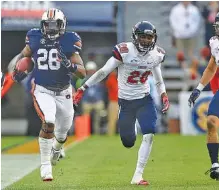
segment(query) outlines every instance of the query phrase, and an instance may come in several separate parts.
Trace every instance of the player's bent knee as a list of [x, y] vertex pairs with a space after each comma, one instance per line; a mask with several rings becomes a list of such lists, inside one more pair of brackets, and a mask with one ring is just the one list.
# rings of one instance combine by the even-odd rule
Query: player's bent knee
[[53, 134], [54, 132], [54, 124], [52, 123], [43, 123], [42, 128], [41, 130], [45, 133], [43, 134]]
[[216, 116], [213, 116], [211, 115], [207, 117], [207, 124], [208, 130], [212, 130], [210, 129], [215, 128], [217, 127], [218, 119]]
[[55, 133], [55, 137], [58, 142], [61, 143], [65, 143], [67, 139], [67, 134], [59, 134]]
[[136, 139], [136, 137], [134, 136], [128, 136], [122, 137], [121, 135], [121, 139], [123, 144], [126, 148], [130, 148], [134, 146]]

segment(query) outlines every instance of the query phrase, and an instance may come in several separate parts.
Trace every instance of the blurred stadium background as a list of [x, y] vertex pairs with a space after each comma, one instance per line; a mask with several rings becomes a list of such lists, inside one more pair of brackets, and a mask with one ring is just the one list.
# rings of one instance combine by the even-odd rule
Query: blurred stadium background
[[[123, 41], [131, 41], [132, 28], [136, 22], [143, 20], [148, 20], [156, 26], [158, 35], [158, 44], [166, 50], [166, 61], [162, 66], [164, 78], [167, 90], [171, 103], [171, 108], [167, 115], [161, 116], [159, 121], [158, 132], [162, 133], [173, 132], [187, 134], [195, 134], [205, 132], [205, 125], [200, 125], [196, 122], [201, 116], [204, 122], [205, 113], [207, 109], [206, 105], [198, 116], [196, 111], [191, 112], [185, 104], [188, 96], [187, 91], [197, 84], [197, 78], [189, 75], [187, 69], [181, 68], [176, 56], [177, 52], [176, 48], [172, 46], [172, 34], [169, 22], [169, 17], [172, 7], [179, 2], [111, 2], [107, 1], [103, 2], [63, 2], [57, 1], [43, 2], [24, 2], [2, 1], [2, 37], [1, 68], [3, 72], [7, 72], [9, 63], [13, 57], [19, 53], [24, 46], [24, 41], [26, 33], [30, 28], [39, 27], [40, 18], [43, 11], [50, 7], [61, 8], [67, 17], [69, 31], [76, 31], [82, 37], [83, 45], [82, 57], [85, 64], [92, 59], [97, 65], [99, 69], [111, 55], [111, 51], [114, 45]], [[9, 92], [2, 100], [1, 109], [2, 107], [2, 135], [36, 135], [39, 128], [34, 121], [29, 126], [27, 118], [34, 118], [34, 110], [28, 95], [28, 81], [13, 86]], [[195, 51], [195, 55], [200, 61], [200, 50], [205, 47], [204, 38], [204, 29], [205, 21], [202, 19], [198, 33]], [[104, 82], [102, 88], [103, 94], [102, 98], [104, 101], [106, 110], [108, 104], [107, 89]], [[107, 124], [107, 119], [103, 117], [107, 114], [102, 114], [102, 133], [106, 132]], [[200, 9], [200, 13], [209, 2], [195, 2], [195, 5]], [[206, 66], [207, 62], [198, 64], [200, 69]], [[79, 108], [78, 114], [80, 115], [83, 111]], [[192, 63], [188, 63], [188, 68], [192, 67]], [[209, 90], [208, 86], [205, 90]]]
[[[201, 50], [205, 47], [205, 19], [202, 17], [199, 30], [196, 37], [197, 43], [194, 56], [198, 59], [198, 66], [195, 71], [195, 78], [193, 74], [192, 65], [188, 60], [188, 68], [182, 68], [179, 57], [179, 53], [172, 43], [173, 38], [169, 20], [170, 10], [179, 2], [175, 1], [158, 1], [154, 2], [146, 1], [144, 2], [126, 1], [121, 2], [111, 1], [64, 2], [60, 1], [1, 1], [1, 68], [4, 73], [10, 72], [9, 64], [12, 58], [18, 54], [24, 46], [26, 32], [30, 29], [39, 26], [42, 13], [48, 8], [54, 7], [62, 10], [67, 17], [68, 25], [67, 30], [76, 32], [81, 36], [83, 44], [83, 49], [81, 53], [85, 66], [91, 61], [95, 62], [94, 69], [100, 68], [111, 55], [112, 48], [116, 44], [125, 41], [131, 41], [131, 36], [132, 28], [138, 21], [147, 20], [154, 24], [157, 30], [158, 36], [158, 44], [166, 50], [166, 60], [162, 66], [163, 75], [169, 97], [170, 97], [171, 105], [169, 112], [165, 115], [159, 114], [158, 128], [157, 132], [165, 134], [169, 133], [173, 133], [181, 135], [203, 135], [206, 131], [206, 113], [208, 108], [208, 104], [212, 96], [209, 86], [205, 87], [205, 91], [197, 102], [196, 106], [192, 110], [187, 106], [187, 102], [191, 89], [198, 84], [198, 80], [207, 64], [207, 60], [201, 61], [202, 54], [200, 54]], [[20, 84], [15, 84], [1, 101], [1, 121], [2, 151], [3, 155], [9, 148], [31, 141], [34, 136], [37, 136], [40, 129], [40, 124], [32, 104], [28, 89], [28, 79]], [[102, 92], [101, 99], [104, 103], [103, 110], [90, 113], [91, 122], [85, 117], [83, 117], [83, 106], [81, 105], [77, 108], [75, 120], [68, 134], [75, 136], [78, 126], [83, 125], [87, 127], [88, 131], [78, 131], [79, 135], [88, 135], [91, 128], [91, 133], [95, 133], [94, 127], [96, 118], [94, 114], [99, 114], [98, 124], [101, 136], [107, 134], [108, 128], [108, 108], [109, 103], [108, 94], [107, 79], [102, 83], [101, 90]], [[204, 7], [208, 5], [208, 2], [202, 1], [197, 1], [192, 3], [198, 7], [201, 16]], [[83, 81], [73, 80], [73, 86], [77, 89]], [[157, 106], [160, 106], [159, 100], [155, 91], [154, 98], [158, 100]]]

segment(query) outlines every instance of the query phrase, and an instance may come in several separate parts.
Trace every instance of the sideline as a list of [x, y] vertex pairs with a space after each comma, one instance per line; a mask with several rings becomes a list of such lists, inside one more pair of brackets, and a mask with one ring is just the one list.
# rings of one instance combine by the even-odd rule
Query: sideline
[[[12, 150], [8, 150], [1, 155], [1, 190], [21, 179], [36, 169], [40, 166], [40, 157], [39, 153], [36, 153], [36, 149], [38, 146], [38, 140], [34, 139], [33, 142], [29, 142], [20, 146], [12, 148]], [[66, 143], [65, 150], [66, 151], [85, 141], [85, 140], [89, 138], [90, 137], [85, 137], [78, 140], [77, 139], [76, 141], [74, 137], [70, 137]], [[26, 147], [30, 149], [25, 152], [24, 154]], [[39, 148], [37, 151], [38, 152]], [[20, 150], [21, 152], [18, 151]]]

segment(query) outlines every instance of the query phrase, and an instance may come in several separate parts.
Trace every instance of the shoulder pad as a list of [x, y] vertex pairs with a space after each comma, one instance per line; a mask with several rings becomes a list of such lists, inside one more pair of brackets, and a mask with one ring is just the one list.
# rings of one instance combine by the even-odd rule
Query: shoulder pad
[[29, 44], [30, 40], [31, 37], [41, 35], [41, 30], [37, 28], [32, 28], [34, 29], [29, 30], [26, 35], [25, 42], [27, 44]]
[[217, 39], [219, 38], [216, 36], [214, 36], [210, 38], [209, 43], [210, 44], [211, 44]]
[[41, 34], [41, 30], [38, 28], [34, 28], [30, 30], [27, 32], [27, 35], [36, 35]]
[[113, 54], [112, 55], [113, 57], [122, 62], [123, 62], [123, 58], [122, 54], [125, 54], [129, 52], [129, 50], [127, 44], [128, 43], [123, 43], [125, 42], [118, 44], [115, 46], [114, 47], [112, 51]]
[[80, 36], [75, 32], [70, 32], [72, 33], [68, 33], [71, 35], [73, 43], [73, 46], [79, 51], [81, 51], [82, 47], [82, 41]]
[[166, 53], [164, 49], [158, 46], [156, 46], [156, 50], [160, 53], [161, 53], [165, 55]]
[[128, 43], [121, 42], [123, 43], [118, 44], [117, 46], [120, 53], [128, 53], [129, 51], [127, 44]]
[[81, 41], [81, 37], [79, 36], [80, 35], [75, 32], [72, 32], [72, 33], [77, 39]]

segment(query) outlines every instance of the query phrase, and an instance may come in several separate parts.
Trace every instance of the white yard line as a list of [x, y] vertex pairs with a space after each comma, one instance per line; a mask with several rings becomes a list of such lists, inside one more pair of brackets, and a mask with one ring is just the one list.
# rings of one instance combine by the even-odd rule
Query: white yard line
[[1, 157], [1, 189], [3, 189], [22, 178], [26, 175], [30, 173], [38, 167], [39, 167], [40, 162], [40, 158], [39, 154], [15, 154], [17, 155], [11, 154], [2, 154]]
[[[40, 155], [38, 154], [2, 154], [1, 157], [1, 189], [3, 189], [21, 179], [25, 176], [27, 175], [40, 166]], [[76, 141], [72, 143], [65, 148], [65, 150], [68, 150], [74, 147], [80, 143], [81, 143], [88, 138], [86, 138], [80, 141]]]

